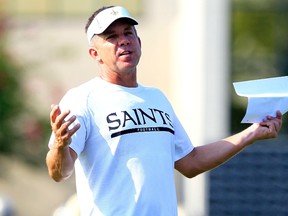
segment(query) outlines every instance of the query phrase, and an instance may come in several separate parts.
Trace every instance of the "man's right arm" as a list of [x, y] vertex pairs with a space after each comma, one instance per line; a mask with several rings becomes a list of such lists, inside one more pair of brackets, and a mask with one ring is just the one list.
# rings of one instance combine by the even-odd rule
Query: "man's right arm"
[[46, 159], [46, 163], [48, 168], [49, 174], [55, 181], [59, 182], [68, 178], [71, 176], [74, 170], [74, 163], [77, 158], [77, 154], [69, 146], [72, 140], [71, 138], [74, 133], [80, 128], [80, 124], [76, 124], [75, 126], [70, 129], [68, 128], [76, 119], [75, 115], [71, 117], [67, 120], [64, 119], [70, 114], [69, 110], [62, 113], [58, 105], [51, 105], [50, 120], [51, 126], [55, 136], [54, 143], [50, 148], [49, 152], [47, 154]]
[[50, 177], [57, 182], [68, 179], [73, 173], [75, 160], [77, 159], [77, 154], [68, 146], [62, 149], [60, 148], [51, 148], [47, 154], [46, 161]]

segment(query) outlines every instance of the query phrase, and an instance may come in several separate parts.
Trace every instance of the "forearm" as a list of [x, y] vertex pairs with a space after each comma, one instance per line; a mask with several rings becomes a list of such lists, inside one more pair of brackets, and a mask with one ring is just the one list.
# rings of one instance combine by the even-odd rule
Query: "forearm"
[[216, 142], [200, 146], [195, 147], [188, 155], [175, 163], [175, 168], [187, 177], [191, 178], [209, 170], [213, 169], [224, 163], [224, 162], [228, 160], [232, 157], [237, 154], [244, 148], [252, 143], [256, 140], [253, 128], [250, 127], [245, 130], [239, 133]]
[[220, 165], [238, 153], [247, 146], [253, 143], [258, 140], [268, 139], [277, 137], [279, 131], [282, 125], [282, 114], [278, 111], [276, 117], [267, 116], [261, 123], [252, 125], [246, 129], [239, 133], [216, 142], [194, 148], [190, 153], [183, 158], [175, 162], [175, 168], [184, 175], [191, 178], [199, 174], [212, 169]]
[[51, 148], [49, 152], [47, 154], [46, 161], [49, 173], [52, 179], [53, 179], [58, 182], [59, 182], [68, 178], [72, 175], [74, 168], [74, 160], [70, 150], [69, 146], [64, 147], [66, 148]]
[[219, 141], [202, 146], [197, 147], [195, 154], [196, 160], [200, 162], [198, 167], [201, 167], [201, 172], [204, 172], [212, 169], [220, 165], [234, 156], [240, 152], [247, 146], [251, 144], [256, 141], [255, 136], [253, 131], [250, 127], [245, 130], [241, 132], [226, 138]]

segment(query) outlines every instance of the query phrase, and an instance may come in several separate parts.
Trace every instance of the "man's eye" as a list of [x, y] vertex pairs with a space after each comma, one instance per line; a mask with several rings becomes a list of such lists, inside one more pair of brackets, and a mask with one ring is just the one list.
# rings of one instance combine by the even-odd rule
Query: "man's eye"
[[133, 35], [133, 32], [132, 31], [128, 31], [124, 34], [129, 35]]
[[112, 39], [116, 37], [116, 35], [112, 34], [113, 35], [108, 35], [106, 38], [107, 40]]

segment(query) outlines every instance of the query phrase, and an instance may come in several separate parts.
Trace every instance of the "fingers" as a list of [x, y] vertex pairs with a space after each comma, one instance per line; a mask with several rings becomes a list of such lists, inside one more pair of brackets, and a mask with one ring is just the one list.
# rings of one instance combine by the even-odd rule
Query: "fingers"
[[279, 111], [277, 111], [276, 114], [276, 118], [281, 119], [282, 119], [282, 113]]
[[276, 112], [276, 117], [268, 116], [264, 119], [262, 123], [260, 123], [260, 125], [268, 128], [268, 131], [272, 138], [273, 137], [277, 137], [278, 134], [282, 126], [282, 113], [279, 111]]
[[69, 130], [67, 128], [66, 132], [67, 131], [68, 138], [71, 138], [74, 133], [80, 128], [80, 124], [79, 123], [77, 124]]
[[279, 111], [276, 112], [276, 117], [270, 116], [266, 116], [266, 117], [264, 120], [263, 118], [263, 122], [272, 121], [277, 120], [275, 121], [282, 122], [282, 113]]
[[55, 104], [51, 105], [50, 119], [51, 127], [52, 125], [56, 120], [57, 116], [61, 114], [61, 111], [58, 105], [53, 105]]
[[69, 128], [76, 119], [76, 116], [72, 116], [66, 120], [65, 120], [70, 113], [70, 110], [66, 110], [62, 112], [61, 111], [58, 105], [51, 105], [50, 119], [51, 127], [55, 135], [55, 144], [56, 142], [59, 147], [64, 147], [70, 144], [72, 135], [80, 128], [80, 124], [77, 124], [70, 129]]
[[55, 119], [54, 123], [53, 121], [55, 127], [56, 125], [56, 128], [62, 128], [60, 127], [64, 128], [62, 127], [68, 128], [68, 127], [71, 123], [75, 121], [76, 117], [75, 119], [71, 119], [71, 117], [69, 120], [65, 121], [65, 118], [70, 114], [70, 110], [67, 110], [58, 115], [57, 116]]
[[68, 129], [71, 124], [76, 120], [76, 116], [73, 116], [69, 118], [69, 119], [62, 123], [61, 127], [59, 128], [59, 132], [61, 136], [68, 135], [70, 137], [80, 128], [80, 124], [77, 124], [69, 130], [70, 129]]
[[51, 126], [53, 130], [60, 128], [62, 124], [63, 123], [65, 118], [70, 114], [70, 110], [67, 110], [63, 112], [62, 113], [58, 105], [51, 105], [50, 120]]

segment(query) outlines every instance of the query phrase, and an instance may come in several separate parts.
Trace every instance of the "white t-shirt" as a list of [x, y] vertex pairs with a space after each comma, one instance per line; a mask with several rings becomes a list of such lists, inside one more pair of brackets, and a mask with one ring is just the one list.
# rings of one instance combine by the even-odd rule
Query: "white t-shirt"
[[[61, 110], [69, 109], [77, 118], [75, 123], [80, 123], [81, 127], [73, 136], [70, 146], [78, 155], [75, 165], [76, 186], [81, 210], [81, 215], [86, 216], [90, 215], [121, 216], [177, 216], [177, 203], [174, 179], [174, 162], [185, 156], [192, 151], [193, 146], [185, 131], [181, 125], [166, 97], [157, 89], [140, 85], [134, 88], [123, 87], [109, 83], [97, 77], [86, 83], [67, 92], [60, 103]], [[53, 133], [50, 142], [50, 146], [53, 142]]]

